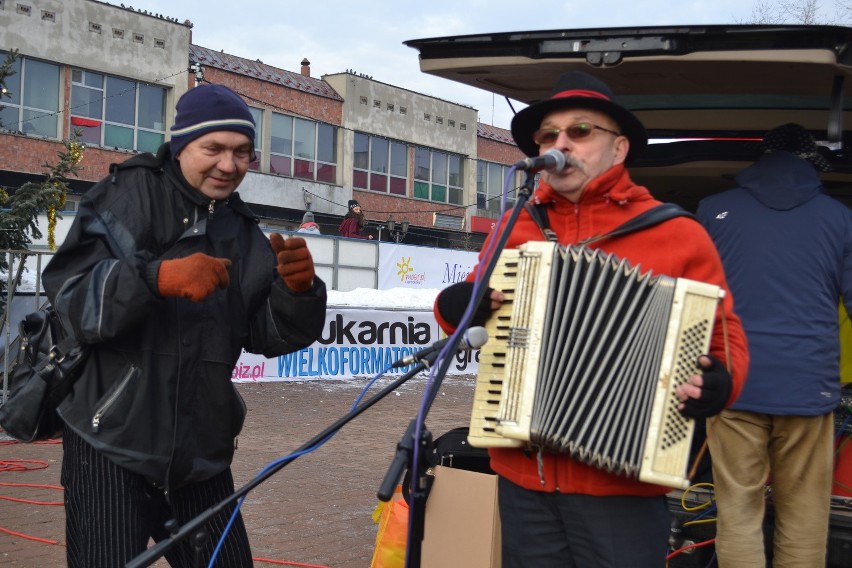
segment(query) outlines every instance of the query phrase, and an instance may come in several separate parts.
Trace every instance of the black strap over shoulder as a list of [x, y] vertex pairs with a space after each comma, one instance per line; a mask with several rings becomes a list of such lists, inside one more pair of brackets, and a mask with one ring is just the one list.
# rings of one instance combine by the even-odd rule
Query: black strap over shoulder
[[[592, 236], [577, 244], [584, 245], [605, 239], [618, 237], [656, 225], [675, 217], [683, 216], [695, 219], [694, 215], [674, 203], [663, 203], [634, 217], [607, 233]], [[527, 203], [526, 208], [531, 217], [541, 229], [546, 239], [553, 242], [557, 240], [555, 232], [550, 229], [549, 219], [547, 209], [547, 204], [537, 203], [539, 204]]]
[[541, 203], [535, 203], [527, 202], [525, 207], [528, 213], [541, 230], [546, 240], [553, 242], [557, 242], [557, 235], [550, 227], [547, 208], [547, 204]]
[[585, 245], [605, 239], [618, 237], [647, 228], [654, 226], [672, 218], [683, 216], [695, 219], [694, 215], [677, 205], [672, 203], [663, 203], [630, 219], [616, 228], [609, 232], [601, 235], [596, 235], [583, 240], [578, 244]]

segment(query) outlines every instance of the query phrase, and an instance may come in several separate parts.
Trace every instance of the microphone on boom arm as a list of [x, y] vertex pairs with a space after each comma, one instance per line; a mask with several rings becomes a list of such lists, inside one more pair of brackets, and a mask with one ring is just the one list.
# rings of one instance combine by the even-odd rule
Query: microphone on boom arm
[[527, 158], [519, 160], [512, 165], [513, 168], [526, 172], [534, 173], [543, 170], [550, 172], [556, 172], [564, 170], [566, 168], [575, 168], [582, 169], [582, 165], [577, 160], [574, 156], [567, 156], [555, 148], [552, 148], [543, 154], [534, 158]]
[[[420, 361], [432, 362], [437, 355], [443, 348], [450, 339], [450, 336], [434, 343], [430, 346], [398, 360], [391, 366], [395, 368], [407, 366]], [[458, 351], [466, 351], [480, 348], [488, 341], [488, 332], [484, 327], [476, 326], [466, 330], [458, 346]]]
[[564, 154], [555, 148], [552, 148], [540, 156], [528, 158], [517, 162], [512, 166], [518, 170], [533, 172], [537, 172], [542, 170], [551, 171], [559, 171], [563, 169], [568, 165], [574, 166], [573, 160], [570, 164]]

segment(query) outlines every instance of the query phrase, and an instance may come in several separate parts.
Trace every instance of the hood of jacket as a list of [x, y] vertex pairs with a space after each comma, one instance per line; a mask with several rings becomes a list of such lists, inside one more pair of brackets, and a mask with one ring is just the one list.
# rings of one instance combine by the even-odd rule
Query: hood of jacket
[[746, 190], [756, 199], [767, 207], [777, 210], [788, 210], [798, 207], [822, 192], [822, 184], [817, 170], [807, 161], [787, 152], [782, 151], [764, 155], [755, 163], [739, 173], [735, 178], [738, 185]]

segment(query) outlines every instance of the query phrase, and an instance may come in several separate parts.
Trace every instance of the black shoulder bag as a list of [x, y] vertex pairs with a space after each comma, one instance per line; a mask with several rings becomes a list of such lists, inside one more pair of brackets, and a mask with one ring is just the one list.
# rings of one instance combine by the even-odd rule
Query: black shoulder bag
[[70, 391], [81, 370], [88, 350], [73, 337], [67, 335], [54, 309], [49, 306], [27, 315], [20, 323], [20, 347], [15, 365], [10, 372], [8, 397], [0, 408], [0, 425], [7, 434], [22, 442], [32, 442], [55, 437], [62, 433], [63, 423], [55, 410]]

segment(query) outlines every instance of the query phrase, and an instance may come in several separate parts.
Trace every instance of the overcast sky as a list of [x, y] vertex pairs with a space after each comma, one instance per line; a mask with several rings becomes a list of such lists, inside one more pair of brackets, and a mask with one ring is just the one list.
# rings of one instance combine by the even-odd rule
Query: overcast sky
[[[361, 0], [315, 0], [304, 2], [287, 0], [124, 0], [125, 5], [170, 17], [193, 22], [193, 44], [298, 72], [302, 58], [309, 58], [313, 76], [318, 77], [351, 69], [379, 81], [476, 108], [481, 122], [509, 128], [512, 111], [504, 99], [483, 91], [420, 72], [417, 51], [402, 44], [406, 40], [493, 32], [633, 26], [744, 23], [752, 16], [752, 0], [612, 0], [531, 2], [496, 0]], [[515, 110], [524, 107], [516, 103]]]

